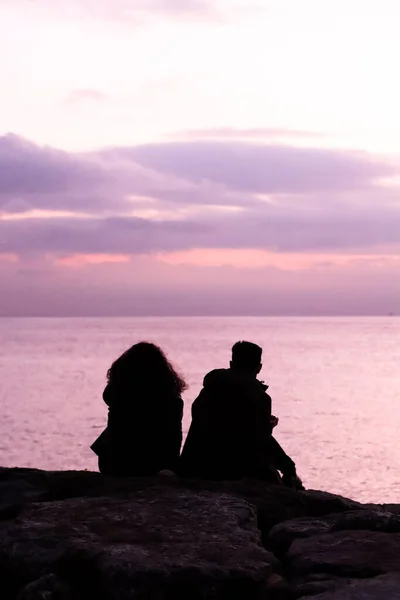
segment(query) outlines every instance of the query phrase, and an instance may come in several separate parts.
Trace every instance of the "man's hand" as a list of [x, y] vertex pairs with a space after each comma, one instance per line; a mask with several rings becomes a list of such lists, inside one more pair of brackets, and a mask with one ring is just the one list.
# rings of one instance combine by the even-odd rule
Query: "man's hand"
[[270, 422], [272, 429], [276, 427], [277, 426], [279, 422], [279, 418], [275, 416], [271, 415]]
[[293, 476], [291, 475], [286, 475], [288, 474], [282, 476], [282, 483], [287, 487], [289, 487], [296, 490], [305, 490], [305, 488], [301, 480], [298, 476], [297, 474]]

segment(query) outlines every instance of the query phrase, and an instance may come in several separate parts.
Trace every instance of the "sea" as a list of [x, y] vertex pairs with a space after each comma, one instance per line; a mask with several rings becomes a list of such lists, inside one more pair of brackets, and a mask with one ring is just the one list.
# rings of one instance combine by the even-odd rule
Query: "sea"
[[38, 468], [55, 470], [78, 469], [97, 470], [97, 461], [89, 446], [106, 425], [107, 411], [102, 399], [107, 369], [119, 354], [137, 341], [151, 341], [161, 346], [190, 386], [184, 395], [185, 407], [183, 429], [185, 436], [190, 423], [191, 405], [201, 388], [204, 375], [210, 370], [228, 366], [232, 343], [243, 339], [255, 342], [263, 347], [263, 367], [260, 378], [268, 384], [273, 403], [273, 413], [280, 418], [275, 436], [296, 464], [298, 472], [307, 488], [322, 489], [366, 502], [400, 502], [400, 317], [321, 317], [313, 318], [275, 317], [39, 318], [0, 318], [0, 465]]

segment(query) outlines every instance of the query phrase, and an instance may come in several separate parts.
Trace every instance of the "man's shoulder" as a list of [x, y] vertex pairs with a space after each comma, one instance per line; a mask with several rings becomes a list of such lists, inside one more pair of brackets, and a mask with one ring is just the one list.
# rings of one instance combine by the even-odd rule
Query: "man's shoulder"
[[221, 388], [233, 390], [238, 393], [255, 395], [260, 396], [260, 395], [269, 397], [267, 393], [268, 386], [254, 377], [250, 377], [236, 372], [231, 369], [214, 369], [207, 374], [204, 378], [203, 385], [203, 389], [207, 391], [211, 389]]
[[221, 369], [215, 369], [206, 374], [203, 381], [203, 387], [207, 387], [220, 384], [225, 382], [229, 380], [230, 376], [230, 369], [225, 369], [219, 368]]

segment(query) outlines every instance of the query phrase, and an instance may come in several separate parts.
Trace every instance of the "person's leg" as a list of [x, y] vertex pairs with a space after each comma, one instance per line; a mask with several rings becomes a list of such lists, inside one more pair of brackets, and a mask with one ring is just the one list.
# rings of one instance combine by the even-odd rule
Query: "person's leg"
[[296, 466], [292, 459], [288, 456], [275, 438], [271, 435], [269, 442], [269, 449], [272, 465], [282, 473], [282, 481], [285, 486], [297, 489], [305, 489], [301, 481], [296, 472]]
[[99, 470], [101, 474], [106, 476], [112, 474], [111, 471], [108, 459], [103, 455], [100, 455], [98, 459], [98, 464]]
[[261, 478], [261, 479], [266, 482], [276, 485], [282, 485], [283, 481], [281, 476], [279, 472], [274, 466], [270, 465], [268, 465], [266, 469], [265, 468]]

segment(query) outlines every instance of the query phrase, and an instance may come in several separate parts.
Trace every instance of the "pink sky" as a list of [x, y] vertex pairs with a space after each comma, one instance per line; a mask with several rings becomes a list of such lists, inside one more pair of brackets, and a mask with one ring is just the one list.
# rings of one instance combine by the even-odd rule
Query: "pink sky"
[[400, 305], [400, 90], [395, 77], [400, 49], [398, 0], [338, 0], [329, 4], [314, 0], [103, 0], [72, 0], [66, 3], [43, 0], [3, 0], [0, 6], [0, 266], [3, 293], [0, 298], [0, 315], [253, 314], [398, 314]]

